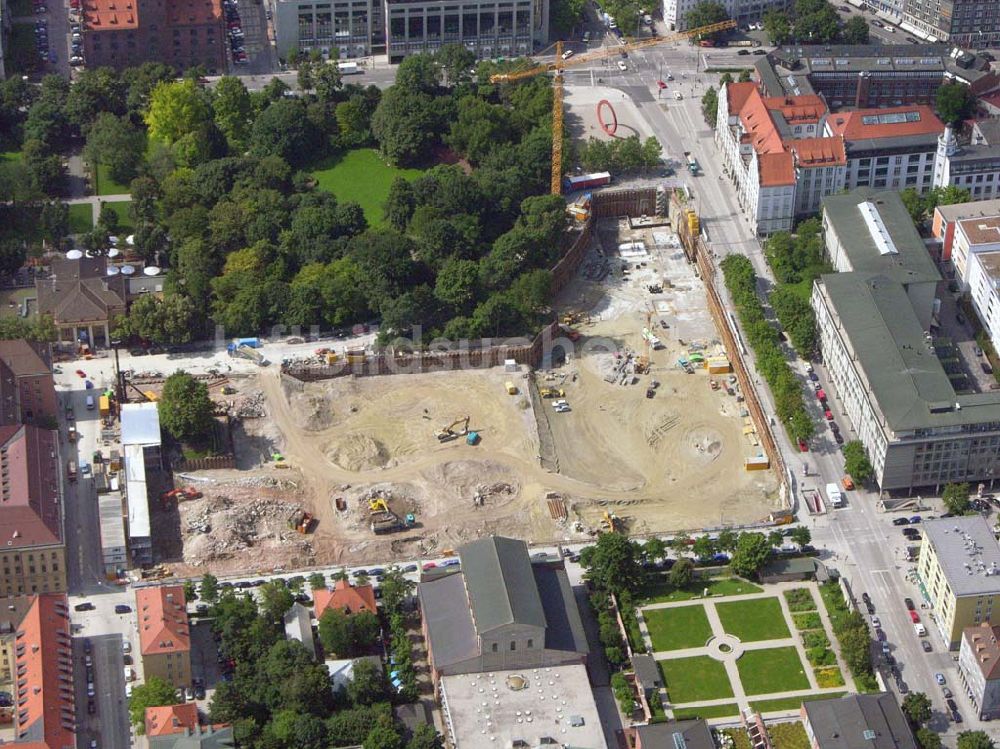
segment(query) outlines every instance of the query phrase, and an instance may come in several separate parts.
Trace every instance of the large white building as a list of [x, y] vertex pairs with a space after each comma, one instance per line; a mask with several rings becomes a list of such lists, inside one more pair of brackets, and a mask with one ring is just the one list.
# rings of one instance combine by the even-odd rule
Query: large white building
[[[726, 9], [728, 17], [742, 26], [761, 20], [766, 12], [770, 10], [785, 10], [791, 3], [787, 0], [719, 0]], [[684, 30], [688, 28], [686, 20], [687, 13], [697, 5], [700, 0], [663, 0], [663, 19], [670, 30]]]
[[940, 277], [897, 192], [857, 191], [825, 198], [823, 222], [832, 263], [842, 272], [822, 275], [813, 286], [812, 305], [816, 314], [820, 346], [836, 398], [835, 409], [845, 414], [874, 467], [875, 478], [882, 490], [910, 490], [916, 487], [992, 480], [1000, 467], [1000, 392], [982, 392], [956, 392], [958, 381], [946, 371], [938, 355], [938, 347], [952, 355], [948, 342], [935, 340], [937, 301], [935, 297]]
[[147, 402], [136, 404], [123, 404], [121, 411], [121, 428], [127, 509], [127, 527], [129, 549], [133, 565], [139, 566], [151, 564], [153, 560], [148, 473], [161, 468], [161, 437], [157, 403]]
[[963, 289], [969, 292], [974, 307], [995, 348], [1000, 349], [1000, 215], [990, 217], [972, 218], [957, 221], [952, 248], [952, 262]]

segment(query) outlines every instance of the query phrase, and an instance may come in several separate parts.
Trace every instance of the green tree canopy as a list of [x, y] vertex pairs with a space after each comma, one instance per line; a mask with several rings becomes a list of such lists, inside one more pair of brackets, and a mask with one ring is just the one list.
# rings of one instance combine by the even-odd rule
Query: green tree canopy
[[93, 122], [88, 131], [84, 153], [85, 157], [95, 172], [99, 164], [107, 167], [111, 178], [117, 182], [127, 184], [137, 175], [137, 170], [144, 157], [145, 145], [145, 135], [126, 117], [118, 117], [108, 112], [101, 112]]
[[692, 560], [685, 558], [677, 560], [670, 570], [668, 578], [671, 586], [676, 589], [683, 589], [688, 587], [693, 581], [694, 569], [694, 564]]
[[165, 380], [161, 398], [158, 402], [158, 410], [160, 422], [163, 428], [175, 438], [182, 441], [197, 441], [206, 437], [212, 431], [214, 406], [209, 396], [206, 385], [183, 371], [177, 371]]
[[922, 726], [931, 719], [932, 711], [932, 705], [930, 700], [926, 694], [919, 692], [911, 692], [904, 697], [901, 707], [904, 713], [910, 721], [913, 726], [918, 727]]
[[168, 293], [163, 296], [143, 295], [133, 302], [126, 317], [119, 318], [115, 334], [122, 338], [137, 338], [159, 344], [177, 344], [189, 342], [196, 332], [197, 311], [193, 302], [189, 297], [180, 294]]
[[144, 117], [151, 138], [162, 141], [170, 146], [186, 136], [204, 132], [204, 127], [211, 119], [212, 114], [207, 95], [194, 80], [184, 79], [179, 81], [163, 82], [157, 84], [150, 94], [149, 105]]
[[864, 45], [869, 43], [869, 28], [865, 18], [859, 15], [857, 16], [852, 16], [844, 25], [842, 32], [843, 40], [845, 44], [854, 45]]
[[985, 731], [979, 730], [972, 730], [959, 733], [956, 744], [958, 749], [992, 749], [995, 745], [993, 741]]
[[845, 468], [847, 472], [855, 481], [863, 482], [873, 477], [874, 470], [868, 458], [863, 445], [859, 440], [852, 440], [844, 445], [843, 450], [845, 461]]
[[955, 515], [961, 515], [965, 514], [969, 511], [970, 503], [970, 489], [969, 484], [965, 483], [959, 484], [950, 484], [946, 485], [942, 494], [942, 500], [947, 511]]
[[170, 683], [155, 675], [147, 678], [144, 684], [134, 685], [128, 706], [130, 719], [138, 735], [144, 735], [145, 729], [145, 712], [147, 708], [171, 705], [176, 702], [174, 688]]
[[936, 94], [936, 108], [941, 119], [950, 125], [956, 125], [973, 114], [975, 106], [975, 97], [963, 83], [948, 82], [939, 87]]
[[594, 585], [611, 593], [618, 594], [624, 591], [637, 589], [642, 582], [643, 572], [640, 564], [641, 552], [637, 544], [620, 533], [602, 533], [595, 544], [587, 547], [581, 553], [581, 564], [588, 569], [587, 575]]
[[[729, 16], [725, 6], [713, 0], [701, 0], [685, 14], [685, 20], [688, 28], [698, 28], [715, 24], [727, 20]], [[720, 32], [714, 34], [698, 35], [698, 40], [716, 37]]]
[[772, 546], [765, 534], [753, 532], [747, 532], [740, 535], [731, 559], [730, 566], [733, 571], [744, 577], [753, 577], [767, 561], [772, 552]]

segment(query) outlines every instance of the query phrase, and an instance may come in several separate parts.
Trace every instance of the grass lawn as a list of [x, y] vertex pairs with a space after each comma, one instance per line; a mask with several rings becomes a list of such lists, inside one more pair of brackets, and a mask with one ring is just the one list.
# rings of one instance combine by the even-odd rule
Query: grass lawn
[[786, 638], [790, 636], [779, 601], [776, 597], [742, 601], [722, 602], [715, 605], [725, 631], [737, 637], [744, 642], [749, 642], [773, 639]]
[[95, 194], [100, 196], [107, 195], [111, 195], [130, 194], [130, 189], [129, 185], [125, 185], [115, 182], [111, 177], [106, 166], [99, 165], [94, 180]]
[[814, 669], [814, 674], [817, 681], [817, 685], [821, 688], [827, 688], [844, 686], [845, 682], [842, 674], [839, 668], [834, 665], [829, 667], [823, 667]]
[[702, 604], [674, 608], [646, 610], [643, 613], [652, 642], [654, 652], [697, 647], [702, 647], [712, 634], [707, 615]]
[[811, 279], [808, 279], [792, 284], [781, 284], [781, 286], [788, 289], [793, 292], [804, 301], [809, 303], [811, 298], [812, 284], [813, 283]]
[[311, 174], [317, 179], [319, 188], [334, 193], [339, 201], [352, 201], [361, 205], [369, 225], [381, 225], [383, 221], [383, 209], [391, 184], [398, 175], [412, 181], [423, 172], [418, 169], [403, 169], [392, 167], [386, 164], [375, 149], [357, 149], [318, 163]]
[[670, 702], [676, 704], [734, 697], [723, 663], [706, 656], [692, 657], [658, 661]]
[[791, 612], [816, 611], [816, 605], [811, 592], [808, 588], [796, 588], [783, 592], [789, 609]]
[[655, 603], [686, 601], [701, 597], [706, 587], [710, 596], [722, 596], [761, 593], [763, 588], [736, 577], [722, 577], [707, 579], [695, 579], [690, 587], [682, 589], [674, 589], [666, 580], [665, 575], [663, 581], [652, 583], [646, 586], [640, 594], [641, 598], [639, 605]]
[[675, 719], [679, 721], [683, 720], [720, 718], [739, 715], [738, 705], [734, 703], [728, 703], [719, 705], [676, 709], [673, 711]]
[[130, 201], [119, 201], [115, 202], [106, 202], [105, 205], [110, 206], [118, 216], [121, 233], [131, 233], [134, 229], [134, 223], [129, 211]]
[[736, 662], [744, 690], [748, 695], [765, 694], [769, 693], [808, 689], [810, 684], [804, 668], [797, 651], [793, 646], [746, 651]]
[[810, 749], [811, 743], [801, 722], [794, 722], [778, 723], [768, 726], [768, 732], [774, 749]]
[[803, 702], [836, 698], [844, 696], [846, 692], [838, 693], [816, 694], [797, 697], [783, 698], [768, 700], [751, 701], [750, 705], [753, 709], [762, 713], [789, 710], [797, 710]]
[[79, 234], [89, 232], [93, 227], [93, 207], [87, 203], [81, 204], [71, 204], [68, 206], [69, 212], [69, 229], [71, 234]]

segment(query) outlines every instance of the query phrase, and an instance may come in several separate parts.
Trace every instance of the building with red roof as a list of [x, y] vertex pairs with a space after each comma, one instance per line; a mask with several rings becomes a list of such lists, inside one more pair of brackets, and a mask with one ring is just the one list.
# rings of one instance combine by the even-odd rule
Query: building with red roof
[[28, 425], [0, 425], [0, 544], [4, 545], [0, 557], [0, 596], [7, 596], [65, 591], [66, 587], [66, 572], [62, 504], [59, 476], [58, 446], [55, 432]]
[[38, 595], [18, 627], [15, 637], [16, 682], [14, 722], [16, 734], [14, 744], [21, 749], [63, 749], [76, 746], [75, 728], [76, 724], [74, 693], [73, 664], [68, 603], [65, 594], [49, 594]]
[[137, 66], [147, 61], [163, 62], [181, 70], [201, 64], [211, 72], [224, 72], [226, 43], [221, 0], [83, 0], [82, 7], [84, 57], [88, 67], [107, 66], [118, 68]]
[[313, 592], [315, 618], [319, 619], [328, 608], [341, 609], [350, 614], [366, 611], [376, 614], [376, 604], [373, 587], [369, 584], [356, 586], [352, 586], [345, 580], [339, 580], [332, 590], [325, 588], [319, 589]]
[[182, 585], [141, 588], [136, 591], [136, 603], [139, 633], [139, 648], [143, 663], [144, 674], [147, 679], [152, 675], [158, 676], [177, 688], [191, 684], [191, 672], [190, 653], [191, 649], [190, 628]]
[[182, 733], [188, 730], [195, 730], [199, 725], [197, 705], [192, 702], [178, 704], [145, 708], [145, 735], [150, 738], [157, 736]]

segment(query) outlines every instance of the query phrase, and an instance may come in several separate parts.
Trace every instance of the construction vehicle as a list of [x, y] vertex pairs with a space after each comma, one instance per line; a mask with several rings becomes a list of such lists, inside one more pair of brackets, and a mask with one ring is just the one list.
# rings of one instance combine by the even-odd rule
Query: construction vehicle
[[191, 487], [182, 487], [163, 492], [160, 496], [161, 503], [165, 508], [174, 503], [186, 501], [190, 501], [201, 498], [203, 493]]
[[369, 510], [371, 514], [387, 513], [391, 513], [391, 511], [383, 497], [377, 497], [369, 500]]
[[[470, 418], [467, 414], [466, 416], [456, 418], [454, 421], [438, 430], [435, 435], [439, 442], [447, 442], [467, 434]], [[461, 425], [459, 429], [455, 428]]]
[[581, 334], [579, 332], [565, 324], [561, 324], [560, 328], [563, 333], [570, 341], [575, 342], [581, 338]]
[[617, 532], [621, 530], [622, 526], [621, 520], [613, 513], [611, 513], [604, 511], [602, 518], [602, 526], [606, 532]]
[[506, 392], [510, 395], [516, 395], [518, 392], [518, 388], [510, 381], [506, 381], [505, 386]]
[[731, 19], [722, 22], [674, 33], [661, 37], [632, 42], [570, 57], [564, 59], [562, 41], [556, 41], [553, 61], [527, 69], [509, 73], [495, 74], [490, 77], [490, 83], [513, 82], [545, 73], [553, 72], [552, 146], [550, 190], [553, 195], [562, 194], [563, 180], [562, 149], [564, 136], [563, 119], [563, 83], [562, 70], [568, 67], [604, 60], [638, 50], [683, 38], [691, 38], [737, 27], [737, 23]]
[[391, 511], [387, 511], [370, 515], [370, 529], [374, 534], [379, 535], [390, 533], [406, 529], [412, 527], [416, 521], [414, 514], [407, 514], [403, 519]]
[[562, 398], [565, 396], [565, 392], [562, 388], [548, 387], [542, 387], [539, 391], [542, 398]]
[[288, 527], [299, 533], [304, 534], [310, 533], [313, 529], [316, 520], [312, 514], [300, 509], [293, 512], [288, 519]]
[[472, 446], [477, 445], [480, 441], [480, 434], [476, 431], [470, 431], [466, 437], [466, 441], [467, 445]]

